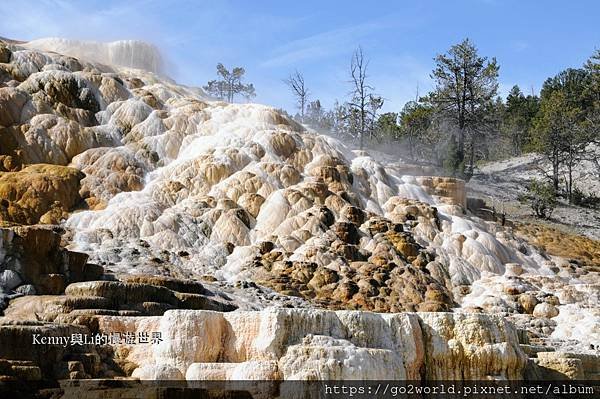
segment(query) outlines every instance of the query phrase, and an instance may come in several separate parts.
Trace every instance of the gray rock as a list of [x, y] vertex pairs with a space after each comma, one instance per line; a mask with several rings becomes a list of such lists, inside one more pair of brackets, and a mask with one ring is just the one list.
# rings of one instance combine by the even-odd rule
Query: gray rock
[[25, 284], [16, 288], [15, 291], [24, 295], [36, 295], [36, 291], [34, 286], [30, 284]]
[[533, 315], [534, 317], [543, 318], [551, 318], [555, 317], [559, 314], [559, 310], [555, 306], [548, 303], [540, 303], [535, 306], [535, 307], [533, 311]]
[[9, 300], [8, 295], [7, 295], [4, 293], [0, 293], [0, 310], [4, 310], [8, 305]]
[[5, 270], [0, 273], [0, 286], [7, 290], [12, 290], [21, 284], [22, 281], [18, 273], [12, 270]]

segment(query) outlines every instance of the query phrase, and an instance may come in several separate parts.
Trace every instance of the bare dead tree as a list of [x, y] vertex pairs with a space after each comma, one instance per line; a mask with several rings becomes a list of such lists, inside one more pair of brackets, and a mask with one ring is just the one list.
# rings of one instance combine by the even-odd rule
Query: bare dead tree
[[350, 68], [351, 76], [351, 81], [353, 88], [350, 93], [352, 98], [349, 104], [358, 113], [359, 121], [358, 131], [360, 138], [360, 148], [362, 151], [365, 132], [367, 129], [367, 121], [369, 109], [368, 110], [371, 92], [373, 91], [373, 87], [367, 84], [367, 74], [368, 60], [365, 60], [364, 54], [362, 48], [359, 46], [355, 51], [352, 56]]
[[286, 79], [284, 79], [284, 83], [291, 89], [294, 96], [296, 97], [301, 114], [301, 121], [304, 122], [305, 118], [305, 110], [308, 99], [309, 92], [305, 85], [305, 81], [303, 75], [297, 70]]

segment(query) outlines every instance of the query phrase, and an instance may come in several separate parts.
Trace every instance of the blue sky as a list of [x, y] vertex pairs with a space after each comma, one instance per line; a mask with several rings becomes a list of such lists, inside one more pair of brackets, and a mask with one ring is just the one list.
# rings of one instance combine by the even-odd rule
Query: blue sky
[[246, 67], [248, 80], [255, 84], [257, 95], [255, 101], [294, 110], [294, 100], [281, 80], [296, 68], [304, 74], [313, 100], [319, 98], [325, 106], [331, 106], [335, 99], [343, 99], [350, 89], [347, 78], [350, 57], [356, 46], [361, 45], [370, 61], [369, 75], [376, 92], [386, 99], [384, 111], [398, 111], [406, 101], [414, 98], [418, 86], [421, 94], [433, 87], [429, 75], [433, 65], [433, 57], [466, 37], [473, 39], [483, 56], [496, 56], [500, 65], [500, 88], [504, 95], [513, 84], [519, 84], [525, 92], [538, 91], [545, 78], [567, 67], [582, 65], [595, 48], [600, 48], [600, 2], [467, 0], [461, 1], [274, 1], [195, 1], [141, 0], [125, 1], [3, 0], [0, 4], [0, 36], [26, 40], [51, 36], [97, 40], [140, 39], [152, 42], [162, 50], [169, 62], [169, 74], [180, 83], [198, 86], [215, 77], [215, 63], [222, 62], [227, 66], [240, 65]]

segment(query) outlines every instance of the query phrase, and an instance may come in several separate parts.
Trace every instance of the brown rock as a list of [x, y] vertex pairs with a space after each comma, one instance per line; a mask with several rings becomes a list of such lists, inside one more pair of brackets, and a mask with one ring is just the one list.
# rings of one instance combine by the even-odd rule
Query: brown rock
[[200, 282], [188, 279], [180, 279], [164, 276], [138, 275], [124, 276], [124, 282], [145, 284], [157, 286], [165, 287], [171, 290], [183, 293], [200, 294], [205, 294], [209, 293]]
[[408, 260], [411, 261], [415, 259], [418, 255], [421, 247], [416, 243], [411, 235], [407, 233], [399, 233], [392, 231], [388, 231], [386, 234], [386, 238], [390, 241], [396, 250]]
[[261, 206], [265, 202], [265, 198], [258, 194], [251, 193], [253, 194], [244, 193], [238, 201], [239, 205], [245, 209], [252, 217], [256, 218], [260, 211]]
[[[22, 110], [27, 101], [27, 95], [22, 92], [11, 87], [2, 87], [0, 90], [0, 126], [5, 127], [9, 127], [20, 123]], [[0, 144], [4, 154], [9, 150], [13, 151], [13, 155], [19, 148], [17, 143], [14, 139], [9, 142], [4, 141], [12, 137], [13, 135], [6, 131], [2, 131], [0, 135]]]
[[369, 219], [366, 223], [367, 223], [367, 229], [372, 236], [378, 233], [384, 233], [391, 229], [392, 224], [389, 220], [379, 217], [374, 217]]
[[538, 303], [537, 299], [533, 294], [529, 293], [525, 293], [520, 295], [518, 299], [518, 303], [520, 304], [523, 309], [524, 313], [531, 314], [533, 313], [534, 309]]
[[4, 43], [0, 43], [0, 63], [9, 63], [12, 55], [12, 53], [8, 47]]
[[50, 274], [44, 275], [39, 283], [39, 287], [40, 291], [52, 295], [57, 295], [63, 292], [66, 286], [66, 277], [64, 274], [52, 273]]
[[0, 200], [8, 201], [4, 207], [0, 207], [0, 220], [24, 224], [36, 224], [44, 215], [44, 222], [55, 222], [81, 202], [81, 198], [79, 194], [79, 182], [83, 176], [81, 172], [73, 168], [54, 165], [37, 164], [25, 168], [17, 172], [0, 172]]
[[10, 155], [0, 155], [0, 172], [14, 172], [19, 170], [22, 168], [22, 164], [20, 159], [16, 157], [14, 157]]
[[442, 302], [430, 301], [426, 301], [417, 305], [417, 311], [422, 312], [447, 312], [450, 310], [447, 304]]
[[346, 243], [351, 244], [358, 244], [360, 238], [359, 231], [353, 223], [345, 222], [336, 222], [331, 228], [335, 233], [339, 239]]
[[291, 156], [291, 154], [295, 152], [296, 148], [296, 143], [294, 139], [291, 134], [280, 132], [282, 133], [275, 133], [271, 138], [270, 142], [275, 153], [280, 156], [287, 158]]
[[338, 274], [334, 271], [330, 269], [326, 268], [319, 268], [314, 274], [312, 278], [307, 284], [315, 289], [319, 289], [324, 286], [330, 284], [336, 283], [339, 279]]
[[352, 223], [358, 226], [362, 225], [364, 223], [366, 216], [364, 212], [360, 208], [353, 206], [347, 206], [342, 209], [342, 215]]
[[547, 295], [543, 298], [544, 302], [554, 306], [556, 306], [560, 305], [560, 301], [557, 296], [550, 294], [548, 295]]
[[428, 193], [439, 197], [447, 203], [453, 205], [458, 205], [464, 208], [466, 207], [466, 197], [465, 182], [464, 180], [448, 177], [417, 177], [418, 182], [427, 189]]
[[359, 287], [355, 282], [351, 281], [345, 281], [338, 285], [334, 292], [334, 299], [336, 299], [345, 302], [349, 301], [355, 294], [359, 292]]
[[23, 283], [32, 285], [37, 294], [58, 294], [63, 292], [65, 285], [70, 282], [81, 281], [91, 278], [99, 278], [103, 273], [103, 267], [96, 265], [86, 264], [88, 255], [65, 250], [61, 245], [61, 237], [62, 231], [55, 226], [35, 226], [18, 226], [6, 228], [0, 228], [0, 250], [5, 251], [6, 255], [0, 265], [5, 270], [18, 271], [19, 276]]
[[585, 373], [582, 360], [577, 357], [566, 353], [558, 352], [539, 352], [537, 355], [536, 363], [542, 370], [542, 378], [547, 379], [556, 379], [560, 380], [569, 379], [585, 379]]
[[[68, 366], [64, 360], [70, 352], [95, 352], [94, 348], [88, 345], [78, 346], [63, 345], [58, 343], [33, 345], [34, 335], [38, 337], [70, 337], [73, 333], [86, 334], [91, 334], [86, 327], [73, 325], [33, 322], [24, 323], [6, 322], [0, 323], [0, 341], [11, 344], [0, 345], [0, 359], [5, 359], [11, 361], [26, 361], [30, 367], [17, 369], [16, 372], [35, 379], [41, 374], [44, 378], [60, 378], [61, 367], [56, 367], [62, 364], [66, 372]], [[39, 368], [40, 372], [34, 369]]]
[[75, 298], [93, 298], [102, 297], [110, 303], [110, 309], [121, 310], [131, 310], [149, 314], [162, 314], [165, 310], [173, 308], [214, 310], [223, 311], [231, 311], [237, 309], [234, 305], [222, 298], [216, 296], [204, 288], [200, 283], [190, 280], [183, 280], [158, 276], [131, 276], [127, 282], [115, 281], [91, 281], [71, 284], [64, 290], [67, 296]]
[[543, 318], [551, 318], [555, 317], [559, 314], [559, 310], [553, 305], [543, 302], [545, 303], [540, 303], [536, 305], [533, 311], [533, 313], [534, 317]]

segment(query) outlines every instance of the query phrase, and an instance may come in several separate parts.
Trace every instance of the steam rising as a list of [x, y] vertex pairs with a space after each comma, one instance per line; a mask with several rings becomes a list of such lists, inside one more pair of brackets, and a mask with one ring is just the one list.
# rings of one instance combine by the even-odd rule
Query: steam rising
[[[464, 182], [436, 177], [417, 177], [431, 171], [382, 154], [353, 150], [341, 140], [306, 130], [271, 107], [255, 104], [231, 104], [206, 100], [200, 91], [179, 86], [150, 72], [136, 70], [106, 71], [102, 66], [89, 64], [72, 67], [59, 54], [40, 54], [12, 44], [10, 60], [16, 74], [25, 78], [17, 87], [2, 88], [6, 94], [22, 93], [22, 110], [14, 113], [21, 124], [32, 126], [25, 133], [30, 164], [36, 154], [46, 154], [48, 163], [72, 165], [87, 175], [80, 183], [90, 210], [73, 213], [65, 224], [72, 234], [71, 248], [88, 253], [92, 263], [101, 264], [115, 274], [165, 274], [200, 278], [206, 275], [234, 284], [267, 271], [258, 261], [272, 255], [276, 268], [312, 268], [350, 280], [363, 267], [380, 264], [408, 266], [409, 258], [426, 251], [416, 265], [429, 271], [453, 296], [459, 311], [480, 311], [510, 315], [520, 326], [585, 351], [600, 340], [597, 286], [594, 273], [573, 272], [561, 259], [551, 259], [504, 228], [464, 212], [466, 197]], [[51, 49], [104, 62], [155, 71], [161, 69], [161, 57], [153, 46], [131, 41], [104, 44], [57, 39], [46, 39], [26, 44], [30, 47]], [[48, 113], [61, 98], [75, 97], [78, 105], [83, 97], [97, 124], [89, 128], [89, 111], [78, 108], [62, 114]], [[59, 96], [36, 94], [45, 87], [57, 89]], [[528, 297], [531, 314], [518, 311]], [[442, 290], [427, 290], [435, 300]], [[424, 284], [407, 278], [417, 289]], [[387, 222], [397, 225], [388, 234]], [[370, 277], [355, 284], [371, 284]], [[91, 131], [98, 140], [88, 140]]]
[[92, 41], [85, 41], [57, 38], [42, 38], [44, 39], [33, 40], [23, 45], [26, 47], [46, 51], [50, 51], [88, 60], [110, 65], [116, 65], [131, 68], [142, 69], [150, 72], [159, 73], [164, 73], [164, 61], [157, 47], [139, 40], [123, 40], [105, 43]]

